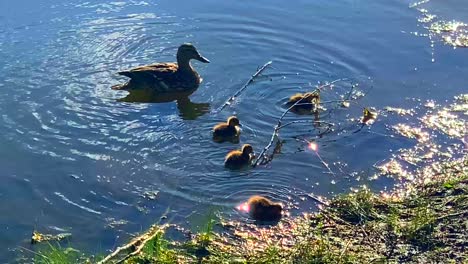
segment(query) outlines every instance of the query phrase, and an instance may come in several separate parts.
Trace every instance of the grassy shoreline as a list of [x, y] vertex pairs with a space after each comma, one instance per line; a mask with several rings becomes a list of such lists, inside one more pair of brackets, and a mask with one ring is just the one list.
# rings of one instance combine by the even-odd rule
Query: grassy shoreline
[[210, 219], [202, 231], [196, 234], [187, 234], [186, 241], [176, 241], [165, 238], [165, 232], [170, 229], [182, 231], [173, 225], [155, 225], [148, 231], [99, 261], [85, 256], [69, 248], [49, 247], [35, 255], [35, 263], [402, 263], [468, 263], [468, 172], [468, 158], [464, 158], [439, 164], [436, 171], [428, 172], [424, 171], [424, 180], [411, 182], [389, 194], [376, 194], [365, 188], [352, 193], [338, 196], [323, 204], [319, 212], [283, 219], [277, 226], [258, 226], [251, 224], [221, 221], [215, 225], [215, 219]]

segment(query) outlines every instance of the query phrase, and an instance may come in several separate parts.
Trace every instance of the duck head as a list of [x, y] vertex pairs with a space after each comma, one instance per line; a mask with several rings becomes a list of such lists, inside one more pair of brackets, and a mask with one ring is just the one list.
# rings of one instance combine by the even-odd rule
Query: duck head
[[238, 118], [236, 116], [232, 116], [228, 118], [227, 123], [229, 126], [233, 127], [240, 126], [240, 122]]
[[244, 144], [242, 147], [242, 155], [247, 156], [251, 156], [249, 155], [254, 154], [254, 152], [253, 147], [249, 144]]
[[210, 61], [206, 58], [201, 55], [193, 45], [189, 43], [186, 43], [181, 45], [178, 49], [177, 55], [177, 59], [179, 64], [190, 61], [192, 59], [194, 59], [204, 63], [209, 63]]

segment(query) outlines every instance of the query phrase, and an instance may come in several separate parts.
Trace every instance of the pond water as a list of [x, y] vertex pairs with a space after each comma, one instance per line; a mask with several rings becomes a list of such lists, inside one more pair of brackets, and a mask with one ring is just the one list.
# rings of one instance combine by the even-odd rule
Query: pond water
[[[251, 143], [258, 152], [269, 142], [273, 127], [284, 109], [285, 100], [294, 93], [309, 91], [317, 84], [340, 78], [351, 78], [366, 94], [357, 105], [324, 117], [324, 121], [341, 122], [360, 114], [364, 105], [382, 108], [386, 105], [413, 108], [421, 100], [433, 99], [442, 103], [467, 90], [468, 50], [444, 44], [441, 37], [428, 31], [420, 19], [422, 7], [445, 21], [455, 20], [468, 23], [468, 2], [464, 0], [433, 0], [411, 8], [411, 1], [317, 0], [279, 1], [205, 1], [135, 0], [118, 2], [100, 1], [17, 0], [0, 2], [0, 180], [0, 258], [0, 262], [9, 262], [16, 258], [18, 246], [27, 247], [33, 229], [47, 233], [72, 232], [72, 246], [92, 253], [111, 249], [128, 239], [132, 233], [144, 230], [167, 214], [166, 220], [191, 227], [212, 210], [220, 211], [229, 219], [247, 219], [235, 210], [235, 206], [253, 194], [261, 194], [286, 204], [291, 215], [298, 215], [303, 210], [316, 208], [307, 194], [326, 196], [349, 191], [350, 187], [366, 184], [377, 190], [391, 189], [393, 180], [385, 178], [368, 183], [367, 177], [357, 177], [355, 170], [369, 176], [373, 164], [388, 157], [396, 149], [412, 145], [411, 141], [388, 137], [385, 123], [376, 122], [370, 131], [342, 138], [338, 133], [318, 139], [320, 157], [336, 172], [330, 175], [319, 158], [300, 141], [293, 139], [300, 132], [291, 127], [281, 133], [284, 142], [281, 152], [269, 165], [242, 172], [226, 171], [223, 166], [224, 154], [244, 143]], [[193, 42], [211, 64], [192, 63], [205, 80], [186, 103], [130, 103], [117, 101], [127, 92], [110, 90], [111, 86], [125, 80], [114, 73], [120, 70], [159, 61], [174, 61], [177, 47], [183, 42]], [[210, 127], [235, 113], [244, 125], [239, 144], [212, 142]], [[273, 64], [230, 106], [218, 113], [213, 111], [245, 83], [258, 67], [271, 60]]]

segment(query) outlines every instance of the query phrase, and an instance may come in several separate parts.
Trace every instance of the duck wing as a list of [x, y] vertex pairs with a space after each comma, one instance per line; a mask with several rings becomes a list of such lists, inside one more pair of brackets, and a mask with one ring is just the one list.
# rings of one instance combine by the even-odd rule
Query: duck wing
[[168, 78], [176, 72], [179, 66], [175, 63], [156, 63], [151, 65], [140, 66], [129, 70], [118, 72], [119, 75], [127, 76], [129, 78], [143, 81], [146, 80], [162, 80]]

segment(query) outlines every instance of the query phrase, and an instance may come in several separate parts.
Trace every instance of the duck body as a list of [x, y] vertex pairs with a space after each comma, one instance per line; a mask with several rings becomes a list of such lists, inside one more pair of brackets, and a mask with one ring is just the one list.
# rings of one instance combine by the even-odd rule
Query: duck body
[[219, 142], [229, 141], [238, 142], [238, 140], [240, 133], [240, 123], [238, 118], [234, 116], [230, 116], [232, 117], [229, 117], [226, 123], [220, 123], [213, 127], [213, 141], [221, 143]]
[[253, 153], [254, 153], [252, 146], [248, 144], [244, 144], [241, 150], [234, 150], [230, 152], [226, 155], [225, 162], [225, 167], [231, 169], [241, 169], [246, 167], [250, 165], [252, 160], [254, 157]]
[[128, 70], [118, 72], [119, 75], [129, 77], [130, 79], [127, 83], [113, 86], [112, 89], [117, 90], [140, 90], [142, 89], [160, 93], [180, 92], [189, 91], [195, 91], [203, 80], [190, 64], [190, 60], [195, 59], [205, 63], [209, 63], [209, 60], [200, 55], [196, 48], [191, 44], [186, 43], [180, 46], [177, 53], [177, 63], [156, 63], [138, 67]]
[[313, 112], [316, 108], [320, 98], [319, 99], [319, 94], [315, 92], [310, 92], [306, 93], [298, 93], [290, 97], [287, 103], [288, 106], [291, 106], [298, 102], [300, 102], [298, 104], [294, 106], [291, 110], [296, 113], [301, 114], [305, 114]]
[[264, 197], [256, 195], [250, 198], [247, 203], [249, 207], [249, 214], [254, 220], [262, 222], [269, 222], [280, 221], [282, 214], [282, 208], [281, 204], [272, 202], [272, 201]]

